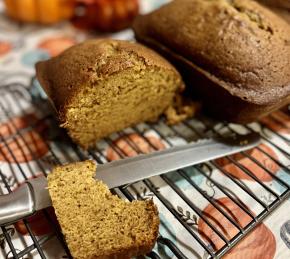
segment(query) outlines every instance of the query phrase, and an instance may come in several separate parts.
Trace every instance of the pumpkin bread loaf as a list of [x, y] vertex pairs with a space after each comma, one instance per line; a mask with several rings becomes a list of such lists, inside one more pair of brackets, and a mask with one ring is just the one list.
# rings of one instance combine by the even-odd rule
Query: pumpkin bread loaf
[[150, 46], [164, 55], [173, 62], [182, 74], [187, 84], [189, 90], [203, 101], [203, 107], [217, 117], [224, 120], [242, 123], [254, 121], [270, 112], [283, 106], [290, 102], [290, 28], [286, 21], [258, 3], [250, 0], [179, 0], [173, 1], [150, 14], [138, 17], [134, 23], [134, 29], [137, 40]]
[[36, 64], [37, 77], [58, 112], [62, 127], [66, 128], [71, 138], [85, 149], [93, 145], [95, 141], [114, 132], [143, 121], [154, 121], [170, 107], [174, 106], [174, 99], [184, 87], [181, 77], [174, 67], [163, 58], [153, 51], [139, 44], [109, 39], [101, 39], [97, 40], [90, 40], [70, 48], [57, 57]]
[[156, 241], [159, 225], [159, 221], [157, 209], [151, 200], [127, 202], [119, 198], [111, 193], [106, 185], [100, 181], [94, 179], [96, 168], [95, 162], [90, 161], [85, 161], [56, 167], [48, 177], [48, 187], [54, 209], [66, 241], [73, 258], [80, 259], [104, 259], [115, 258], [122, 259], [145, 254], [151, 251]]

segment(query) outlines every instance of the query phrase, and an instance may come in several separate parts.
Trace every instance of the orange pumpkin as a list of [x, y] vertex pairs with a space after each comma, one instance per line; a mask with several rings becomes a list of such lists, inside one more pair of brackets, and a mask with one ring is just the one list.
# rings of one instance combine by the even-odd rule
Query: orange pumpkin
[[[51, 225], [52, 222], [53, 225], [58, 225], [58, 223], [53, 207], [50, 207], [46, 209], [46, 210], [49, 215], [51, 221], [51, 224], [48, 220], [45, 216], [43, 211], [41, 210], [37, 212], [32, 216], [26, 219], [34, 235], [39, 236], [45, 235], [49, 234], [53, 232], [53, 228]], [[23, 220], [20, 220], [14, 224], [14, 226], [18, 233], [22, 235], [29, 235], [27, 228], [25, 225]], [[19, 188], [19, 187], [23, 185], [23, 183], [22, 183], [17, 187], [16, 186], [15, 190]], [[39, 176], [43, 176], [40, 174], [38, 175], [29, 179], [34, 178], [35, 178]]]
[[[39, 236], [45, 235], [49, 234], [53, 232], [53, 228], [50, 224], [48, 220], [45, 216], [43, 211], [38, 211], [37, 213], [27, 219], [27, 221], [34, 235]], [[22, 235], [27, 235], [29, 234], [23, 220], [20, 220], [14, 224], [16, 231]], [[57, 221], [54, 211], [55, 210], [51, 207], [50, 206], [47, 210], [50, 216], [50, 219], [52, 219], [54, 225], [58, 224]]]
[[49, 24], [57, 22], [62, 20], [71, 18], [74, 13], [75, 0], [51, 0], [47, 1], [39, 0], [4, 0], [5, 5], [7, 14], [12, 18], [19, 21], [24, 22], [36, 22], [45, 24]]
[[[21, 163], [29, 161], [42, 157], [47, 154], [48, 150], [46, 143], [41, 134], [43, 134], [47, 128], [47, 126], [45, 123], [41, 123], [36, 127], [32, 129], [27, 128], [30, 125], [37, 122], [36, 116], [32, 114], [30, 114], [20, 117], [16, 117], [0, 125], [0, 136], [5, 139], [6, 142], [0, 141], [0, 161], [4, 161], [12, 163], [16, 162]], [[19, 130], [26, 128], [28, 129], [22, 132], [22, 137], [15, 131]]]
[[[260, 180], [266, 182], [272, 181], [272, 176], [269, 174], [261, 167], [255, 162], [239, 153], [238, 153], [231, 156], [233, 159], [250, 171]], [[219, 165], [230, 174], [235, 177], [239, 179], [243, 179], [251, 181], [255, 180], [249, 176], [242, 170], [236, 165], [226, 158], [221, 158], [216, 160], [217, 164]], [[266, 168], [274, 174], [275, 174], [279, 171], [279, 167], [277, 164], [261, 151], [255, 148], [245, 152], [254, 158], [262, 164]], [[260, 144], [260, 148], [264, 151], [269, 154], [277, 160], [279, 160], [276, 153], [268, 146], [264, 144]]]
[[[245, 259], [243, 258], [252, 259], [273, 259], [276, 251], [276, 241], [274, 236], [270, 230], [262, 223], [261, 223], [222, 258], [229, 259], [233, 258], [238, 259]], [[228, 239], [233, 238], [238, 232], [237, 228], [229, 222], [229, 220], [224, 216], [210, 203], [203, 211], [203, 215], [207, 216], [210, 221], [213, 225], [216, 228]], [[236, 221], [241, 227], [244, 227], [251, 222], [250, 216], [244, 212], [241, 208], [228, 198], [224, 197], [216, 200], [218, 203], [230, 217]], [[202, 238], [207, 242], [216, 250], [222, 248], [225, 244], [223, 240], [214, 232], [204, 220], [200, 218], [198, 222], [198, 231]]]
[[290, 116], [285, 113], [284, 113], [281, 111], [277, 111], [271, 114], [273, 118], [269, 117], [265, 117], [261, 119], [262, 124], [263, 123], [272, 130], [277, 132], [279, 133], [286, 134], [290, 135]]
[[78, 4], [78, 7], [83, 9], [80, 16], [77, 11], [77, 16], [74, 23], [77, 27], [94, 29], [106, 32], [112, 32], [121, 30], [126, 28], [130, 26], [133, 20], [138, 13], [139, 7], [138, 0], [77, 0]]
[[76, 44], [76, 40], [71, 37], [63, 36], [56, 36], [48, 38], [42, 40], [38, 45], [38, 49], [39, 48], [46, 50], [50, 55], [52, 57], [59, 55], [62, 52], [68, 48]]
[[0, 57], [10, 52], [12, 48], [12, 44], [8, 42], [4, 41], [0, 41]]
[[[129, 157], [133, 157], [137, 155], [138, 155], [136, 149], [146, 154], [147, 154], [154, 151], [155, 149], [160, 150], [164, 149], [165, 147], [161, 140], [156, 137], [152, 136], [150, 136], [146, 137], [150, 143], [154, 146], [154, 148], [144, 139], [142, 137], [135, 133], [128, 135], [124, 137], [121, 137], [114, 141], [114, 146], [118, 147], [119, 150], [125, 155]], [[107, 152], [107, 159], [110, 161], [118, 160], [122, 158], [119, 155], [112, 147], [108, 147]]]

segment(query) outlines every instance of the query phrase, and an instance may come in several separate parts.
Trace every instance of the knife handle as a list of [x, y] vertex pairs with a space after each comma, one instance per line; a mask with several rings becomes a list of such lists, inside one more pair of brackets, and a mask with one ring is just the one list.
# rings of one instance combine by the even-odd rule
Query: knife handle
[[24, 217], [30, 216], [30, 215], [34, 214], [35, 210], [34, 201], [34, 193], [32, 187], [29, 183], [24, 183], [23, 185], [14, 191], [8, 194], [0, 196], [0, 225], [6, 225], [17, 221]]

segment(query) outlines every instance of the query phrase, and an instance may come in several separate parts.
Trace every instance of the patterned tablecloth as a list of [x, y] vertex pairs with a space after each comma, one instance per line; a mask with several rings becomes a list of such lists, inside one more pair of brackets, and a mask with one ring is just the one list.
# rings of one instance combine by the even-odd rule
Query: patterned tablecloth
[[[2, 14], [0, 18], [0, 81], [1, 87], [11, 82], [17, 82], [24, 85], [29, 85], [29, 81], [34, 74], [34, 62], [56, 55], [68, 47], [87, 38], [104, 36], [77, 30], [68, 23], [63, 23], [50, 27], [44, 27], [31, 25], [27, 26], [17, 24], [10, 21]], [[290, 258], [290, 200], [288, 200], [260, 225], [237, 247], [231, 253], [227, 258], [268, 259], [275, 258], [283, 259]], [[207, 254], [172, 215], [158, 200], [154, 198], [159, 208], [161, 221], [160, 234], [172, 240], [188, 258], [207, 258]], [[264, 119], [264, 123], [273, 130], [265, 133], [272, 141], [281, 147], [282, 151], [264, 141], [261, 147], [286, 166], [290, 166], [290, 159], [281, 151], [289, 152], [290, 130], [290, 116], [281, 112], [275, 112], [272, 117], [285, 127], [273, 124], [269, 119]], [[189, 209], [187, 204], [176, 195], [159, 176], [152, 179], [162, 194], [170, 199], [179, 213], [187, 219], [193, 228], [197, 228], [200, 234], [204, 232], [209, 233], [206, 225]], [[244, 223], [248, 220], [215, 186], [211, 185], [204, 176], [192, 168], [187, 168], [187, 173], [196, 184], [205, 190], [213, 198], [233, 211], [236, 217], [241, 217]], [[257, 194], [259, 198], [268, 205], [274, 197], [268, 193], [260, 192], [258, 184], [241, 172], [236, 166], [221, 159], [218, 163], [232, 173], [236, 178], [241, 179], [248, 188]], [[7, 179], [12, 181], [11, 185], [12, 189], [24, 180], [23, 175], [12, 175], [16, 166], [12, 157], [6, 152], [4, 147], [0, 144], [2, 151], [0, 155], [0, 162], [1, 170]], [[283, 193], [283, 188], [276, 181], [248, 159], [236, 157], [243, 165], [253, 171], [265, 184], [279, 193]], [[258, 151], [251, 154], [267, 168], [290, 184], [290, 176], [275, 163]], [[17, 104], [10, 106], [15, 116], [14, 123], [18, 125], [20, 129], [25, 128], [27, 121], [38, 116], [38, 110], [31, 110], [27, 101], [19, 100], [19, 105], [26, 106], [27, 114], [21, 117], [17, 116]], [[18, 223], [12, 232], [14, 244], [19, 251], [33, 242]], [[63, 249], [57, 239], [53, 238], [43, 246], [44, 251], [48, 258], [63, 258]], [[197, 195], [188, 183], [172, 172], [168, 176], [189, 197], [197, 197]], [[31, 167], [35, 166], [34, 157], [23, 157], [23, 154], [11, 144], [18, 163], [22, 165], [26, 163]], [[194, 202], [202, 212], [217, 215], [217, 211], [203, 199], [196, 198]], [[101, 141], [98, 146], [105, 156], [111, 160], [118, 159], [118, 154], [105, 143]], [[143, 0], [142, 5], [142, 13], [156, 8], [166, 1]], [[233, 184], [231, 179], [224, 177], [219, 171], [210, 169], [213, 178], [217, 179], [230, 189]], [[160, 149], [167, 146], [166, 142], [162, 141], [158, 135], [148, 129], [146, 135]], [[49, 161], [48, 150], [40, 141], [36, 149], [37, 156], [44, 161]], [[9, 247], [1, 236], [0, 229], [0, 258], [8, 258], [11, 254]], [[134, 184], [132, 192], [142, 197], [151, 195], [142, 183]], [[6, 136], [10, 134], [7, 130], [7, 115], [0, 113], [0, 133]], [[122, 39], [134, 39], [131, 29], [107, 36]], [[174, 258], [170, 250], [156, 246], [154, 250], [163, 258]], [[135, 152], [123, 146], [122, 138], [113, 137], [116, 144], [130, 154]], [[171, 143], [178, 144], [182, 142], [181, 138], [167, 136]], [[129, 130], [126, 132], [134, 142], [138, 143], [138, 136]], [[45, 129], [45, 125], [40, 125], [33, 134], [38, 138], [38, 133]], [[47, 230], [43, 225], [37, 234], [40, 238]], [[37, 258], [40, 256], [33, 252], [24, 258]], [[260, 213], [261, 207], [253, 206], [252, 210], [256, 213]], [[244, 200], [246, 204], [251, 204], [252, 200], [248, 196]], [[222, 246], [221, 241], [213, 241], [217, 247]], [[218, 240], [214, 234], [209, 234], [212, 240]], [[276, 135], [275, 130], [283, 136], [283, 140]], [[151, 147], [143, 146], [144, 151], [148, 151]], [[260, 125], [253, 124], [254, 129]], [[159, 129], [166, 133], [166, 126], [164, 129]], [[33, 176], [28, 169], [27, 174]], [[244, 195], [241, 190], [240, 199]], [[1, 11], [4, 6], [0, 6]]]

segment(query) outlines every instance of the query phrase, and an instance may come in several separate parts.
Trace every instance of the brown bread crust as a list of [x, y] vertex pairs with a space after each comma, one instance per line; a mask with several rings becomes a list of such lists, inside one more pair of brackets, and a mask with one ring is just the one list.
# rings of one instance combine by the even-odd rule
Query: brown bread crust
[[178, 0], [171, 3], [148, 15], [138, 17], [133, 25], [137, 40], [149, 45], [167, 56], [178, 66], [180, 71], [185, 77], [192, 90], [200, 95], [209, 110], [220, 118], [241, 123], [252, 121], [289, 102], [290, 101], [290, 28], [285, 21], [266, 8], [250, 0], [215, 0], [211, 1], [195, 0]]
[[290, 8], [289, 10], [280, 8], [272, 8], [271, 10], [273, 11], [280, 16], [290, 24]]
[[259, 0], [257, 1], [267, 6], [274, 12], [277, 14], [289, 23], [290, 23], [290, 1], [288, 0]]
[[257, 1], [267, 5], [280, 8], [284, 8], [290, 10], [290, 1], [288, 0], [257, 0]]

